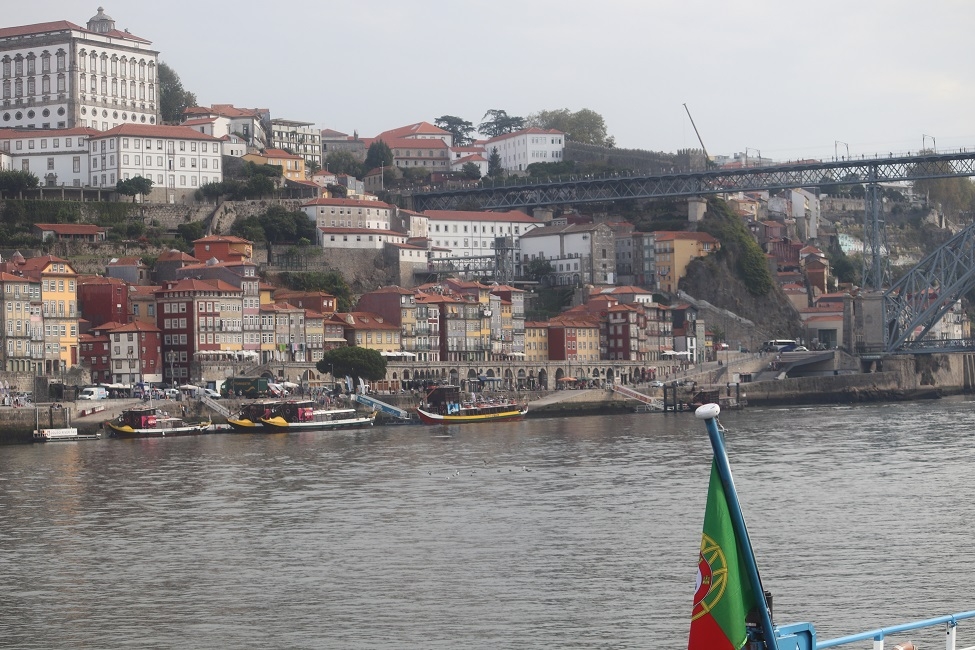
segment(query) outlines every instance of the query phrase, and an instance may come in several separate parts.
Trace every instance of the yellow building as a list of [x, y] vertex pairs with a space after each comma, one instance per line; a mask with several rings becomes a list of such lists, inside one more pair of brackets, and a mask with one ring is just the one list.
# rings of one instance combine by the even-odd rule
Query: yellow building
[[43, 350], [44, 372], [50, 374], [78, 364], [78, 345], [77, 274], [71, 264], [65, 260], [51, 255], [23, 260], [22, 263], [12, 260], [22, 274], [41, 283], [42, 314], [44, 325], [44, 346]]
[[670, 293], [676, 293], [679, 280], [685, 275], [687, 266], [691, 260], [708, 255], [720, 249], [720, 244], [713, 236], [700, 232], [668, 231], [659, 231], [654, 233], [655, 237], [655, 261], [658, 285], [661, 290]]
[[548, 329], [549, 325], [547, 322], [525, 321], [525, 359], [527, 362], [538, 361], [548, 361]]
[[265, 149], [263, 154], [247, 154], [241, 157], [244, 160], [252, 162], [257, 164], [279, 166], [282, 168], [284, 178], [291, 180], [305, 180], [305, 160], [300, 156], [292, 154], [280, 149]]
[[320, 313], [306, 309], [304, 325], [305, 327], [305, 360], [311, 362], [317, 362], [323, 357], [324, 349], [324, 336], [325, 332], [324, 323], [325, 316]]
[[382, 352], [402, 352], [401, 339], [399, 326], [388, 322], [381, 316], [368, 312], [350, 312], [338, 315], [348, 325], [346, 330], [349, 344]]

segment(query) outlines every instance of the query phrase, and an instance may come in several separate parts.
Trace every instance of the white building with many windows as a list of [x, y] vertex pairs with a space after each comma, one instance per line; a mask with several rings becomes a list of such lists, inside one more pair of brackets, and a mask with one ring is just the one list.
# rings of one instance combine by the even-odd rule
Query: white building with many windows
[[124, 125], [90, 137], [90, 186], [114, 188], [117, 181], [140, 176], [153, 180], [152, 200], [174, 202], [193, 194], [202, 184], [222, 182], [221, 141], [214, 137], [184, 126], [153, 126], [141, 125]]
[[565, 136], [563, 132], [555, 130], [533, 127], [523, 130], [498, 136], [483, 142], [485, 152], [484, 156], [489, 159], [493, 149], [497, 148], [503, 169], [510, 171], [523, 171], [531, 163], [547, 163], [562, 162]]
[[157, 51], [151, 49], [151, 42], [115, 27], [115, 21], [100, 8], [84, 27], [64, 20], [22, 26], [0, 28], [0, 83], [3, 87], [0, 109], [0, 127], [53, 128], [70, 128], [85, 126], [106, 130], [123, 123], [154, 124], [158, 121]]
[[38, 177], [40, 184], [45, 187], [57, 187], [61, 186], [80, 187], [88, 184], [89, 174], [88, 139], [99, 133], [94, 130], [83, 126], [71, 129], [40, 130], [36, 129], [0, 129], [0, 152], [10, 156], [9, 169], [29, 171]]
[[304, 203], [301, 208], [310, 219], [315, 221], [317, 228], [352, 228], [389, 230], [392, 217], [393, 207], [383, 201], [339, 198], [317, 198]]
[[423, 213], [427, 219], [428, 237], [432, 240], [433, 246], [450, 249], [450, 257], [473, 257], [494, 255], [497, 237], [511, 237], [513, 246], [517, 248], [521, 236], [542, 225], [542, 221], [517, 210], [505, 212], [489, 212], [450, 210], [428, 210]]

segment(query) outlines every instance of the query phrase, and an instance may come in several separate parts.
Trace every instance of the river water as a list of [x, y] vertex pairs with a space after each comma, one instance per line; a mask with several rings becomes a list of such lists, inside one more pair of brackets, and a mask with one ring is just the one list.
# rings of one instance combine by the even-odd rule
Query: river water
[[[555, 419], [451, 428], [404, 426], [322, 434], [232, 435], [0, 447], [0, 648], [682, 648], [686, 643], [711, 453], [704, 424], [689, 415], [636, 414]], [[766, 589], [773, 591], [776, 624], [812, 621], [821, 640], [889, 624], [975, 609], [975, 547], [970, 540], [975, 498], [972, 401], [950, 400], [865, 406], [749, 410], [723, 414], [732, 466]], [[975, 644], [975, 626], [960, 628], [959, 640]], [[941, 631], [925, 647], [944, 647]]]

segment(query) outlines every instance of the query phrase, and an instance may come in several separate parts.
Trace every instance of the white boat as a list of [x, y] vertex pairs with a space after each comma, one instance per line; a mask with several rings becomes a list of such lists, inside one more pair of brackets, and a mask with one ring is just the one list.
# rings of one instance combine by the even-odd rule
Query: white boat
[[50, 428], [33, 430], [33, 440], [36, 442], [57, 442], [99, 439], [99, 434], [95, 433], [85, 434], [79, 433], [77, 428], [71, 427], [66, 428]]

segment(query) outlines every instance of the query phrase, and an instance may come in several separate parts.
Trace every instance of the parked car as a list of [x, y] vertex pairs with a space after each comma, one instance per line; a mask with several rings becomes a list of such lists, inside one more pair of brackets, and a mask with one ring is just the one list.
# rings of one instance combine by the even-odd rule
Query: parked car
[[206, 389], [202, 389], [202, 393], [207, 397], [211, 399], [216, 400], [220, 399], [221, 397], [220, 393], [215, 390], [208, 388], [204, 388]]
[[664, 385], [663, 381], [655, 380], [650, 382], [650, 387], [657, 388], [662, 388]]
[[175, 400], [178, 400], [180, 396], [179, 390], [172, 388], [168, 388], [163, 391], [164, 398]]
[[804, 352], [809, 351], [807, 347], [803, 346], [797, 346], [791, 351], [798, 352]]

